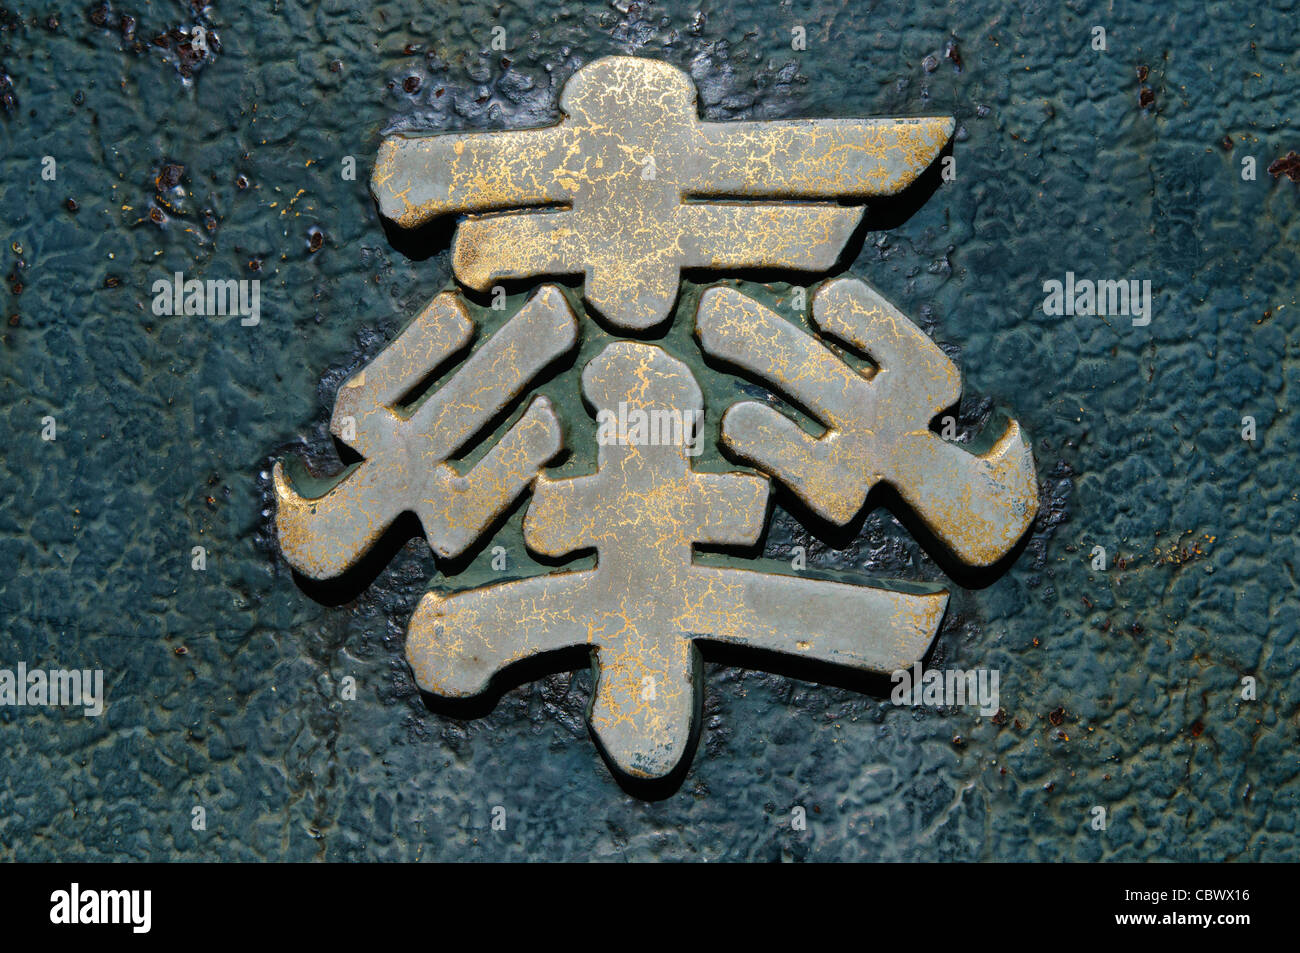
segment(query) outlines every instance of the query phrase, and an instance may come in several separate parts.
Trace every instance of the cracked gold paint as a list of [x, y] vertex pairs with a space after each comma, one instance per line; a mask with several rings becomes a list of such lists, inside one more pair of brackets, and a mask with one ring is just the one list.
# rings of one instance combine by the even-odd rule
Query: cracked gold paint
[[521, 131], [389, 137], [381, 146], [370, 187], [384, 216], [409, 229], [440, 215], [471, 213], [458, 227], [453, 250], [454, 275], [465, 285], [480, 292], [503, 280], [545, 275], [584, 274], [587, 302], [618, 329], [644, 329], [661, 323], [673, 309], [682, 268], [721, 270], [766, 267], [821, 271], [831, 267], [862, 216], [861, 202], [902, 191], [934, 160], [953, 134], [952, 118], [781, 121], [710, 123], [698, 119], [695, 88], [687, 75], [662, 61], [610, 56], [582, 67], [564, 86], [559, 104], [565, 118], [556, 126]]
[[[599, 440], [595, 473], [556, 479], [542, 470], [562, 449], [562, 429], [547, 399], [538, 397], [479, 462], [462, 475], [448, 461], [518, 399], [543, 369], [574, 350], [578, 324], [558, 290], [545, 286], [436, 390], [408, 408], [402, 397], [467, 345], [474, 329], [456, 292], [441, 294], [387, 349], [339, 390], [330, 429], [365, 458], [319, 491], [300, 495], [278, 463], [274, 473], [279, 537], [288, 562], [315, 579], [336, 575], [354, 564], [403, 510], [418, 513], [435, 554], [463, 553], [530, 486], [523, 536], [532, 553], [550, 560], [595, 551], [595, 568], [553, 572], [469, 590], [425, 593], [408, 625], [407, 655], [420, 688], [448, 698], [479, 694], [504, 667], [544, 652], [586, 646], [596, 674], [589, 725], [612, 766], [631, 777], [661, 779], [682, 765], [699, 726], [702, 688], [699, 641], [714, 641], [880, 673], [906, 668], [926, 654], [942, 620], [949, 594], [939, 586], [894, 583], [868, 586], [696, 563], [697, 546], [747, 546], [760, 541], [767, 522], [770, 478], [779, 479], [821, 516], [843, 525], [860, 511], [873, 484], [889, 481], [962, 561], [986, 566], [1011, 549], [1033, 518], [1037, 503], [1032, 456], [1014, 422], [988, 452], [973, 455], [930, 432], [929, 420], [960, 396], [958, 371], [925, 335], [860, 282], [836, 280], [815, 294], [812, 317], [821, 331], [873, 357], [880, 370], [864, 376], [819, 341], [734, 290], [714, 288], [700, 298], [696, 331], [704, 351], [760, 378], [810, 412], [827, 430], [816, 439], [773, 409], [746, 401], [729, 408], [721, 422], [724, 446], [763, 472], [697, 473], [683, 441]], [[371, 186], [383, 214], [410, 229], [442, 214], [460, 214], [452, 261], [458, 281], [480, 291], [503, 279], [584, 273], [586, 302], [618, 330], [653, 328], [671, 314], [683, 268], [829, 268], [860, 219], [862, 202], [904, 189], [933, 161], [952, 134], [951, 118], [702, 123], [689, 77], [663, 62], [613, 56], [585, 66], [563, 88], [559, 125], [526, 131], [389, 138], [382, 144]], [[594, 415], [694, 417], [704, 410], [701, 390], [687, 365], [655, 344], [615, 340], [584, 367], [581, 386]]]
[[[576, 646], [589, 646], [597, 676], [589, 717], [593, 733], [613, 766], [634, 777], [657, 778], [671, 773], [687, 752], [701, 712], [700, 658], [695, 639], [709, 639], [883, 673], [906, 667], [924, 655], [941, 621], [948, 595], [943, 589], [915, 593], [694, 564], [693, 549], [696, 544], [753, 544], [761, 535], [767, 516], [768, 480], [759, 474], [695, 472], [682, 444], [640, 445], [600, 444], [595, 474], [565, 479], [538, 478], [525, 520], [525, 540], [533, 552], [553, 558], [595, 548], [596, 569], [554, 573], [446, 595], [430, 592], [423, 597], [408, 628], [407, 654], [420, 687], [442, 696], [479, 694], [501, 668], [539, 653]], [[583, 369], [583, 391], [593, 408], [614, 413], [622, 401], [631, 413], [702, 411], [703, 397], [688, 367], [655, 345], [618, 341], [609, 345]]]
[[542, 465], [561, 450], [561, 429], [548, 399], [538, 396], [496, 445], [464, 475], [446, 461], [513, 400], [546, 365], [575, 347], [578, 331], [576, 319], [558, 289], [546, 285], [439, 388], [410, 409], [400, 407], [400, 399], [472, 339], [473, 325], [455, 293], [441, 293], [377, 358], [340, 387], [331, 421], [331, 432], [367, 459], [340, 474], [327, 491], [306, 498], [295, 491], [279, 461], [273, 470], [277, 531], [284, 557], [301, 573], [315, 579], [333, 578], [352, 566], [378, 539], [400, 513], [413, 510], [421, 519], [430, 547], [441, 557], [461, 554], [532, 482]]
[[758, 377], [804, 409], [828, 429], [815, 438], [788, 417], [761, 403], [743, 402], [730, 407], [722, 421], [723, 444], [742, 459], [780, 480], [818, 515], [840, 526], [849, 522], [861, 509], [871, 488], [882, 480], [892, 485], [932, 532], [965, 564], [986, 567], [1010, 552], [1037, 513], [1037, 483], [1031, 450], [1015, 420], [986, 452], [976, 456], [930, 430], [931, 419], [957, 402], [961, 392], [960, 373], [938, 346], [896, 309], [861, 281], [843, 279], [824, 284], [813, 297], [812, 321], [824, 333], [867, 355], [879, 368], [870, 378], [847, 365], [823, 344], [752, 299], [728, 288], [711, 288], [702, 295], [697, 314], [696, 333], [705, 352]]

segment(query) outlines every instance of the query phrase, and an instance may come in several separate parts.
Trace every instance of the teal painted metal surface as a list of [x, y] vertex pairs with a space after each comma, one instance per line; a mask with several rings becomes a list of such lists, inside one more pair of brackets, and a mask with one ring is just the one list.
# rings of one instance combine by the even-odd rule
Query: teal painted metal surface
[[[104, 717], [66, 709], [0, 706], [0, 739], [10, 766], [0, 787], [0, 838], [6, 856], [456, 859], [1297, 859], [1297, 667], [1295, 441], [1297, 184], [1265, 170], [1295, 147], [1296, 12], [1281, 5], [1242, 16], [1232, 5], [1096, 7], [884, 4], [870, 8], [539, 4], [504, 8], [330, 2], [214, 8], [208, 52], [194, 50], [189, 12], [146, 4], [100, 16], [72, 3], [0, 18], [0, 218], [4, 227], [0, 376], [5, 478], [0, 504], [0, 667], [103, 669]], [[303, 452], [320, 473], [342, 466], [327, 429], [336, 390], [452, 279], [446, 236], [387, 234], [366, 188], [368, 160], [385, 136], [400, 131], [522, 128], [556, 122], [555, 91], [580, 64], [610, 53], [659, 56], [692, 75], [706, 120], [952, 114], [956, 176], [917, 208], [879, 202], [836, 275], [864, 279], [932, 337], [964, 371], [957, 439], [981, 434], [1007, 408], [1033, 437], [1042, 503], [1029, 539], [1008, 568], [992, 576], [962, 571], [885, 505], [836, 530], [782, 496], [761, 558], [785, 568], [803, 546], [809, 574], [833, 580], [879, 575], [954, 586], [930, 668], [1000, 671], [1000, 711], [891, 703], [889, 683], [821, 682], [824, 672], [758, 673], [706, 655], [700, 756], [676, 788], [648, 799], [617, 784], [590, 743], [583, 715], [591, 678], [566, 668], [506, 689], [494, 706], [432, 706], [417, 691], [404, 656], [403, 630], [436, 567], [422, 539], [397, 542], [354, 588], [322, 590], [288, 572], [273, 542], [272, 458]], [[154, 281], [260, 279], [260, 321], [154, 313]], [[1044, 314], [1045, 282], [1150, 279], [1152, 317]], [[490, 543], [451, 565], [457, 588], [499, 581], [492, 547], [503, 547], [509, 575], [533, 573], [516, 508]], [[729, 405], [764, 393], [708, 365], [681, 319], [657, 343], [688, 364], [707, 400]], [[745, 274], [728, 283], [787, 314], [797, 286]], [[583, 414], [577, 369], [538, 388], [566, 417]], [[513, 288], [504, 313], [473, 300], [470, 316], [489, 334], [528, 294]], [[576, 445], [559, 475], [591, 472], [596, 446]], [[602, 331], [579, 345], [581, 369], [613, 339]], [[689, 274], [678, 307], [693, 316], [701, 288]], [[808, 50], [790, 49], [794, 26], [807, 26]], [[1092, 50], [1092, 26], [1106, 26], [1108, 50]], [[1107, 831], [1092, 830], [1092, 807], [1107, 807]], [[207, 807], [207, 831], [192, 829], [192, 807]]]

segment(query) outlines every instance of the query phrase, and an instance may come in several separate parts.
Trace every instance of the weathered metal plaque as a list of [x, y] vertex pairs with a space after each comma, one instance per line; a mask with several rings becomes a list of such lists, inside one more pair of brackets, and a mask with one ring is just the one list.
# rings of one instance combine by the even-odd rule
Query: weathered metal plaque
[[[442, 558], [464, 553], [523, 494], [530, 492], [523, 528], [529, 550], [548, 558], [595, 550], [594, 569], [551, 572], [470, 590], [426, 593], [409, 623], [406, 652], [421, 689], [445, 697], [475, 696], [510, 664], [553, 650], [587, 646], [596, 674], [590, 728], [610, 763], [624, 775], [651, 780], [672, 774], [689, 754], [702, 703], [698, 641], [710, 640], [887, 674], [923, 658], [940, 626], [949, 595], [943, 588], [878, 580], [861, 585], [696, 563], [695, 546], [750, 546], [763, 537], [774, 480], [821, 517], [842, 526], [858, 515], [875, 483], [889, 483], [958, 560], [987, 567], [1011, 551], [1036, 516], [1037, 487], [1030, 447], [1014, 421], [981, 453], [972, 453], [931, 431], [930, 422], [961, 395], [958, 369], [916, 326], [862, 282], [842, 278], [822, 285], [812, 299], [812, 334], [731, 287], [706, 290], [695, 317], [699, 347], [710, 357], [762, 381], [826, 428], [818, 437], [767, 404], [746, 401], [722, 409], [722, 449], [749, 471], [706, 474], [693, 466], [704, 396], [688, 364], [655, 343], [611, 342], [582, 368], [582, 392], [593, 419], [565, 421], [565, 427], [595, 427], [598, 449], [594, 473], [557, 479], [544, 470], [563, 448], [563, 429], [550, 402], [537, 396], [488, 453], [463, 472], [453, 460], [490, 420], [526, 402], [530, 383], [555, 361], [571, 360], [587, 314], [575, 315], [558, 289], [545, 285], [482, 346], [413, 405], [401, 398], [466, 345], [474, 328], [456, 292], [441, 293], [372, 363], [340, 387], [330, 429], [365, 459], [329, 481], [294, 481], [276, 466], [277, 530], [286, 559], [304, 575], [325, 580], [353, 566], [402, 511], [418, 513], [432, 550]], [[371, 186], [382, 213], [408, 229], [439, 215], [460, 214], [452, 263], [459, 282], [480, 292], [505, 279], [582, 274], [587, 305], [615, 333], [660, 327], [673, 314], [682, 269], [782, 268], [824, 272], [834, 264], [869, 199], [902, 191], [937, 157], [953, 130], [950, 118], [718, 123], [700, 122], [689, 77], [660, 62], [615, 56], [589, 64], [570, 79], [559, 100], [565, 118], [554, 127], [511, 132], [392, 137], [382, 145]], [[862, 352], [876, 367], [867, 374], [841, 359], [822, 337]]]

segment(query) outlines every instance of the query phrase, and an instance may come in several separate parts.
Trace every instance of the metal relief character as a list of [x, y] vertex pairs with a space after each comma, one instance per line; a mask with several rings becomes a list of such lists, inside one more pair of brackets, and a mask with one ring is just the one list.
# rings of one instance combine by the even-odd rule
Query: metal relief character
[[[322, 579], [351, 566], [403, 509], [416, 511], [438, 555], [462, 553], [518, 496], [532, 488], [523, 528], [529, 550], [551, 558], [594, 549], [595, 569], [553, 572], [470, 590], [425, 594], [409, 624], [406, 652], [420, 688], [442, 696], [474, 695], [505, 665], [554, 649], [588, 646], [596, 676], [590, 728], [611, 764], [626, 775], [653, 780], [671, 774], [688, 754], [701, 707], [699, 640], [712, 640], [888, 674], [923, 657], [938, 630], [949, 595], [941, 587], [889, 582], [862, 586], [695, 562], [696, 545], [751, 545], [763, 536], [771, 478], [835, 524], [849, 523], [876, 482], [889, 482], [961, 561], [989, 566], [1014, 547], [1037, 513], [1037, 489], [1029, 447], [1014, 422], [982, 453], [972, 454], [930, 432], [929, 421], [961, 394], [957, 369], [923, 333], [861, 282], [840, 279], [816, 292], [812, 318], [818, 330], [866, 353], [879, 368], [870, 377], [847, 365], [818, 339], [732, 288], [711, 288], [700, 299], [695, 328], [702, 351], [763, 380], [826, 425], [817, 439], [769, 406], [741, 401], [722, 417], [722, 447], [760, 472], [698, 473], [681, 443], [601, 442], [594, 473], [558, 480], [542, 470], [561, 448], [561, 427], [548, 401], [539, 396], [478, 465], [462, 474], [447, 462], [489, 421], [520, 397], [543, 368], [572, 352], [579, 332], [560, 291], [545, 286], [440, 387], [412, 408], [401, 397], [466, 343], [473, 328], [454, 291], [442, 295], [372, 363], [341, 388], [330, 428], [340, 437], [346, 420], [364, 460], [323, 493], [300, 497], [276, 465], [277, 525], [286, 556], [300, 571]], [[949, 118], [710, 123], [697, 118], [694, 88], [686, 74], [658, 61], [614, 56], [585, 66], [563, 87], [560, 124], [528, 131], [391, 137], [382, 144], [371, 187], [384, 215], [409, 228], [444, 214], [462, 214], [453, 247], [453, 270], [460, 283], [481, 291], [504, 279], [581, 274], [587, 304], [612, 330], [638, 332], [664, 324], [674, 310], [682, 269], [783, 268], [822, 272], [834, 264], [869, 199], [902, 191], [935, 159], [953, 131]], [[586, 363], [580, 383], [594, 415], [661, 414], [692, 420], [703, 408], [703, 394], [687, 365], [657, 344], [616, 340]]]
[[[584, 645], [591, 647], [597, 680], [589, 718], [592, 731], [611, 762], [624, 773], [644, 779], [669, 775], [686, 753], [700, 711], [700, 656], [694, 640], [709, 639], [882, 672], [903, 668], [924, 655], [940, 623], [948, 597], [938, 586], [912, 593], [745, 570], [694, 565], [695, 544], [751, 544], [759, 538], [767, 518], [768, 479], [752, 473], [695, 473], [683, 445], [599, 445], [596, 474], [559, 480], [540, 476], [524, 522], [529, 549], [552, 558], [595, 547], [598, 565], [592, 570], [548, 574], [445, 596], [425, 594], [407, 629], [408, 655], [419, 684], [438, 695], [476, 695], [503, 666], [541, 652]], [[583, 393], [598, 412], [625, 403], [635, 412], [701, 410], [703, 397], [688, 368], [656, 345], [618, 341], [607, 346], [582, 372]]]
[[901, 313], [861, 281], [846, 279], [825, 283], [813, 296], [812, 319], [820, 331], [868, 355], [879, 368], [868, 378], [843, 362], [828, 347], [750, 298], [728, 288], [711, 288], [702, 295], [695, 328], [704, 351], [753, 374], [806, 410], [828, 429], [815, 439], [790, 418], [763, 404], [742, 401], [727, 410], [722, 422], [722, 444], [739, 457], [782, 482], [814, 512], [836, 525], [846, 525], [860, 510], [876, 482], [888, 482], [962, 563], [984, 568], [1008, 554], [1032, 522], [1037, 510], [1037, 485], [1031, 450], [1014, 419], [990, 448], [977, 456], [942, 438], [928, 427], [938, 412], [955, 404], [961, 394], [960, 373], [943, 351]]
[[542, 465], [561, 451], [561, 430], [548, 399], [538, 396], [499, 442], [464, 475], [447, 462], [478, 431], [510, 403], [547, 364], [575, 347], [579, 328], [559, 289], [545, 285], [441, 386], [410, 407], [402, 407], [400, 399], [471, 340], [474, 327], [456, 294], [440, 294], [378, 357], [340, 386], [331, 421], [331, 432], [366, 459], [338, 475], [329, 487], [306, 497], [298, 495], [278, 461], [273, 472], [277, 533], [283, 553], [294, 569], [318, 581], [338, 576], [356, 563], [403, 511], [418, 514], [430, 546], [438, 556], [451, 557], [463, 552], [533, 481]]
[[682, 268], [725, 270], [760, 267], [823, 271], [832, 266], [861, 218], [865, 201], [901, 191], [932, 163], [954, 131], [951, 118], [775, 121], [712, 123], [698, 119], [695, 88], [687, 75], [661, 61], [613, 56], [586, 65], [567, 81], [558, 101], [565, 118], [555, 126], [531, 130], [391, 138], [382, 143], [371, 186], [382, 214], [409, 229], [440, 215], [472, 213], [459, 224], [453, 247], [453, 269], [460, 282], [480, 292], [505, 279], [582, 273], [587, 302], [617, 329], [640, 330], [660, 324], [672, 312]]

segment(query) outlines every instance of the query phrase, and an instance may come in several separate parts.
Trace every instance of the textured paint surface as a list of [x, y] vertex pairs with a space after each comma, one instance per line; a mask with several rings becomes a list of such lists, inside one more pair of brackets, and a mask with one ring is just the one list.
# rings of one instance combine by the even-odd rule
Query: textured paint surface
[[[95, 24], [82, 4], [51, 3], [0, 19], [0, 66], [15, 106], [0, 117], [1, 316], [0, 665], [102, 666], [109, 696], [103, 719], [63, 710], [0, 709], [0, 851], [5, 857], [796, 859], [1300, 859], [1296, 451], [1298, 187], [1261, 171], [1300, 143], [1294, 106], [1300, 43], [1296, 6], [1184, 5], [801, 4], [792, 6], [536, 3], [501, 6], [323, 3], [221, 3], [211, 14], [221, 47], [212, 57], [149, 38], [193, 22], [187, 8], [138, 2]], [[962, 439], [998, 431], [997, 410], [1012, 411], [1032, 440], [1043, 500], [1028, 543], [1005, 574], [948, 577], [937, 553], [879, 507], [840, 530], [819, 524], [780, 488], [764, 559], [787, 571], [793, 545], [807, 547], [809, 571], [839, 582], [885, 575], [952, 587], [952, 603], [929, 660], [938, 667], [998, 667], [1004, 714], [890, 705], [886, 685], [838, 685], [745, 669], [705, 652], [701, 752], [677, 792], [651, 802], [626, 793], [607, 772], [583, 722], [591, 676], [564, 671], [504, 691], [494, 708], [429, 709], [413, 685], [402, 634], [438, 564], [417, 532], [355, 590], [321, 592], [292, 577], [274, 546], [272, 459], [300, 453], [323, 475], [342, 470], [329, 430], [335, 395], [452, 277], [446, 236], [415, 245], [385, 233], [367, 188], [368, 158], [395, 131], [530, 128], [556, 123], [558, 88], [581, 65], [610, 53], [660, 56], [692, 75], [706, 121], [952, 114], [957, 176], [917, 208], [873, 207], [842, 271], [867, 282], [932, 337], [963, 371]], [[1122, 318], [1043, 316], [1042, 283], [1066, 275], [1151, 279], [1156, 310], [1145, 330]], [[262, 278], [262, 321], [153, 315], [150, 285], [178, 270], [199, 278]], [[691, 325], [700, 294], [688, 280], [671, 330], [652, 343], [688, 365], [711, 407], [767, 394], [701, 361]], [[455, 589], [497, 582], [491, 546], [505, 547], [512, 577], [534, 573], [516, 507], [490, 543], [454, 561]], [[566, 419], [581, 419], [580, 372], [612, 339], [597, 332], [540, 391]], [[789, 315], [792, 286], [735, 281], [738, 289]], [[526, 303], [528, 288], [501, 313], [470, 303], [481, 341]], [[593, 472], [596, 446], [576, 445], [556, 477]], [[1088, 829], [1092, 805], [1110, 810], [1105, 834]], [[1106, 24], [1109, 52], [1089, 49], [1092, 25]], [[208, 831], [190, 830], [191, 807], [207, 805]], [[790, 50], [793, 25], [806, 24], [810, 49]], [[59, 158], [55, 183], [39, 178], [43, 155]], [[1258, 700], [1241, 701], [1242, 676], [1259, 678]], [[207, 571], [190, 570], [193, 546], [208, 547]], [[790, 829], [793, 806], [807, 807], [808, 831]], [[45, 415], [60, 421], [55, 443], [40, 440]], [[1092, 546], [1108, 549], [1107, 571], [1090, 569]], [[1258, 158], [1259, 180], [1241, 181], [1244, 157]], [[1245, 414], [1259, 423], [1254, 444], [1239, 437]], [[507, 27], [507, 51], [490, 49], [496, 23]], [[507, 830], [490, 829], [495, 805], [507, 810]], [[356, 180], [338, 175], [346, 155], [357, 158]], [[357, 679], [356, 701], [339, 700], [346, 677]], [[706, 453], [697, 469], [735, 468]]]

